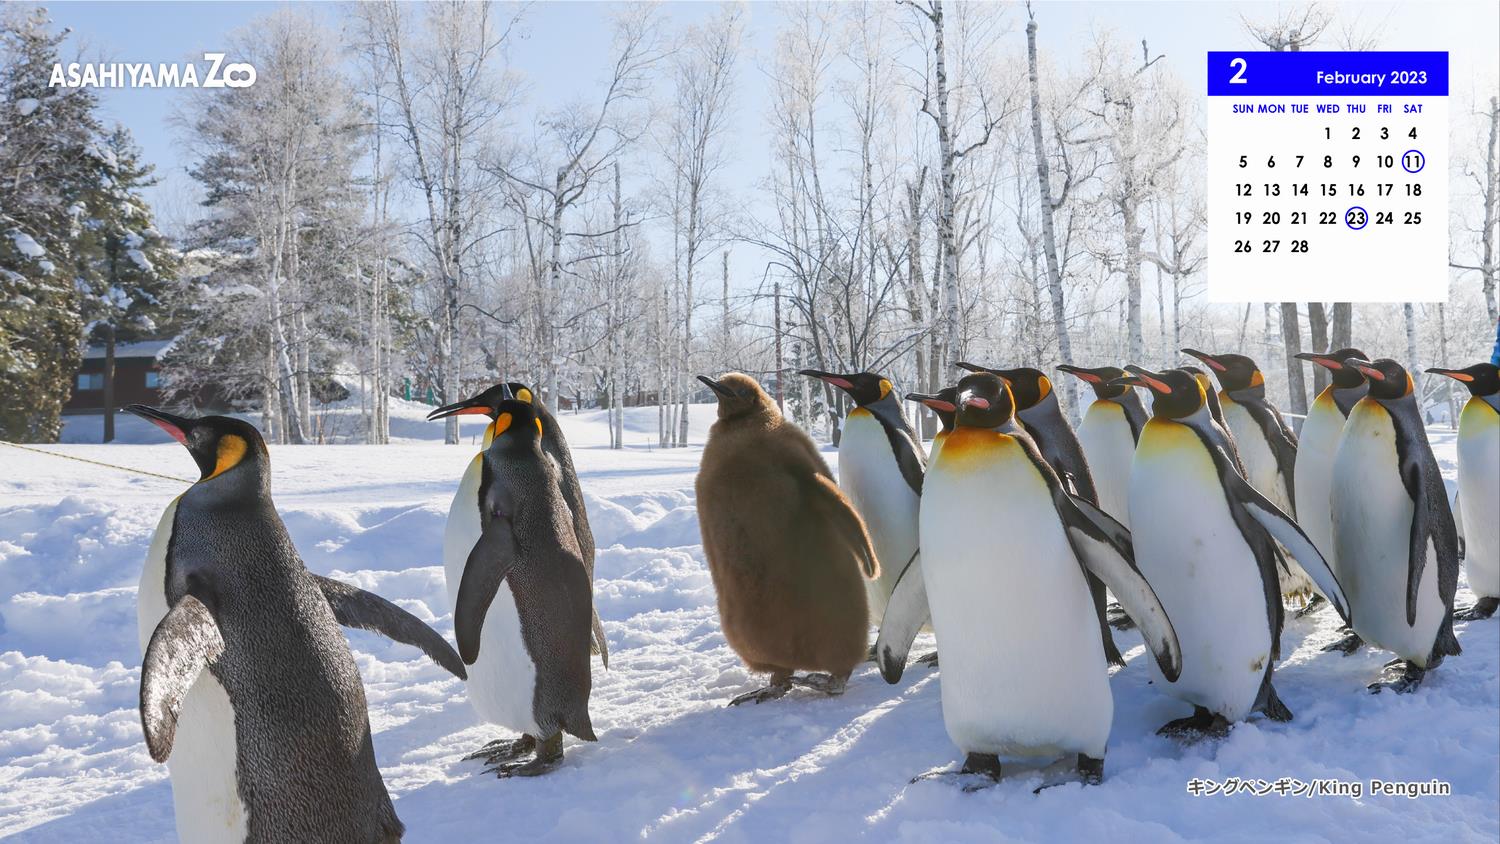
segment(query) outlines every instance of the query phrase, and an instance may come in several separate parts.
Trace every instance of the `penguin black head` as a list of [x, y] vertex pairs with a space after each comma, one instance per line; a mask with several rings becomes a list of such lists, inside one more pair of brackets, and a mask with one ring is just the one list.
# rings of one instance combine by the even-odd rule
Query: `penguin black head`
[[947, 387], [940, 390], [935, 394], [909, 393], [904, 396], [907, 400], [920, 403], [932, 410], [939, 417], [944, 433], [953, 430], [957, 409], [957, 387]]
[[534, 401], [534, 395], [527, 386], [519, 382], [503, 382], [485, 390], [468, 399], [437, 408], [428, 414], [427, 419], [431, 421], [451, 416], [476, 414], [487, 415], [492, 421], [497, 418], [501, 403], [510, 399], [518, 400], [529, 404]]
[[1345, 365], [1345, 361], [1350, 358], [1366, 360], [1367, 356], [1360, 350], [1353, 348], [1344, 348], [1328, 354], [1322, 354], [1306, 352], [1295, 354], [1296, 358], [1312, 362], [1330, 370], [1334, 387], [1338, 389], [1348, 389], [1358, 387], [1365, 382], [1365, 376], [1355, 367]]
[[1104, 400], [1116, 398], [1128, 392], [1131, 388], [1125, 385], [1114, 385], [1109, 383], [1127, 375], [1126, 371], [1117, 367], [1107, 366], [1092, 369], [1067, 365], [1058, 365], [1058, 369], [1073, 375], [1091, 385], [1097, 398]]
[[1353, 366], [1362, 372], [1370, 383], [1369, 397], [1378, 400], [1396, 400], [1411, 395], [1414, 391], [1414, 382], [1407, 370], [1398, 362], [1389, 358], [1381, 358], [1372, 362], [1358, 358], [1347, 358], [1344, 365]]
[[989, 373], [1004, 379], [1011, 389], [1015, 411], [1028, 410], [1043, 401], [1052, 391], [1051, 381], [1041, 370], [1025, 367], [1010, 369], [993, 369], [966, 362], [959, 362], [955, 366], [976, 373]]
[[494, 408], [494, 438], [489, 447], [503, 449], [528, 447], [542, 436], [542, 426], [535, 403], [515, 397], [510, 397], [498, 401]]
[[1207, 398], [1205, 389], [1194, 374], [1181, 369], [1174, 369], [1163, 372], [1155, 372], [1129, 364], [1126, 369], [1131, 375], [1118, 379], [1115, 383], [1127, 386], [1139, 386], [1148, 388], [1153, 396], [1153, 416], [1169, 419], [1181, 419], [1192, 415], [1205, 406]]
[[1429, 368], [1425, 372], [1446, 376], [1462, 382], [1474, 397], [1488, 397], [1500, 392], [1500, 367], [1488, 362], [1483, 362], [1461, 369]]
[[200, 469], [200, 483], [228, 474], [238, 477], [244, 474], [232, 471], [243, 466], [261, 467], [269, 457], [261, 433], [250, 423], [232, 417], [210, 416], [195, 418], [183, 417], [140, 404], [124, 407], [125, 411], [145, 419], [160, 427], [187, 449]]
[[1264, 385], [1264, 378], [1256, 363], [1249, 357], [1238, 354], [1228, 354], [1214, 355], [1189, 348], [1180, 350], [1200, 360], [1213, 371], [1224, 391], [1232, 392]]
[[842, 374], [830, 373], [812, 369], [802, 369], [799, 374], [816, 378], [843, 390], [853, 399], [857, 406], [864, 407], [882, 400], [891, 394], [893, 388], [891, 382], [880, 374], [866, 372], [850, 374]]
[[718, 402], [718, 419], [728, 419], [768, 408], [775, 411], [775, 405], [756, 380], [750, 376], [739, 372], [731, 372], [717, 379], [701, 375], [696, 377], [712, 390]]
[[955, 426], [989, 429], [997, 428], [1009, 422], [1014, 412], [1014, 400], [1009, 386], [1003, 378], [988, 372], [977, 372], [962, 378], [954, 389], [956, 398]]

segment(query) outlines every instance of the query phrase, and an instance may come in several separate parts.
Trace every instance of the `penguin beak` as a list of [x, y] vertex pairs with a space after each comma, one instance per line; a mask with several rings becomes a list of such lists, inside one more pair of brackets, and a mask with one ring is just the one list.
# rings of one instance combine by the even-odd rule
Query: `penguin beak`
[[854, 384], [846, 378], [835, 374], [812, 369], [801, 369], [798, 374], [819, 379], [836, 387], [847, 390], [852, 389]]
[[965, 408], [970, 407], [975, 407], [984, 410], [990, 409], [991, 405], [990, 401], [983, 397], [972, 394], [965, 394], [962, 399], [962, 404]]
[[124, 411], [148, 420], [166, 432], [179, 443], [186, 445], [187, 434], [193, 426], [194, 420], [172, 414], [141, 404], [133, 404], [123, 408]]
[[1319, 354], [1307, 352], [1295, 354], [1296, 358], [1303, 360], [1312, 362], [1333, 371], [1337, 371], [1343, 368], [1343, 363], [1336, 358], [1330, 355]]
[[457, 415], [491, 415], [491, 409], [488, 405], [475, 399], [469, 399], [439, 407], [428, 414], [427, 419], [431, 421]]
[[934, 410], [945, 412], [956, 412], [957, 409], [953, 403], [946, 401], [934, 395], [915, 393], [909, 393], [904, 396], [907, 400], [920, 403]]
[[1092, 370], [1082, 368], [1064, 364], [1057, 367], [1058, 370], [1071, 374], [1090, 384], [1099, 385], [1104, 383], [1104, 378]]
[[1357, 369], [1370, 379], [1380, 381], [1385, 381], [1386, 377], [1372, 362], [1354, 358], [1350, 358], [1344, 363]]
[[1216, 372], [1225, 372], [1228, 368], [1217, 360], [1215, 356], [1204, 352], [1189, 348], [1183, 348], [1182, 352], [1198, 359], [1207, 365]]
[[[1135, 375], [1135, 379], [1128, 379], [1128, 383], [1132, 385], [1144, 386], [1157, 393], [1165, 395], [1173, 392], [1172, 387], [1161, 378], [1161, 374], [1133, 365], [1128, 365], [1124, 368]], [[1111, 383], [1127, 382], [1123, 378]]]
[[1452, 378], [1461, 382], [1467, 383], [1474, 381], [1474, 376], [1460, 370], [1431, 367], [1424, 370], [1426, 373], [1437, 374]]
[[725, 398], [733, 398], [735, 394], [732, 389], [713, 379], [699, 374], [696, 378], [706, 385], [711, 389], [719, 396]]
[[979, 373], [980, 372], [993, 372], [993, 370], [968, 362], [961, 362], [963, 361], [953, 364], [958, 368], [971, 372]]

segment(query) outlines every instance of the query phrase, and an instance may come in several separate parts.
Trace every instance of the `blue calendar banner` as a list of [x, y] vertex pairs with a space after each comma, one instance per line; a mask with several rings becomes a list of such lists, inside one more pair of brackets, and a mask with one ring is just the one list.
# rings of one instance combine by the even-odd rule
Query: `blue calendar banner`
[[1253, 51], [1236, 52], [1212, 51], [1207, 54], [1208, 96], [1447, 96], [1449, 92], [1449, 57], [1447, 52], [1346, 52], [1322, 51], [1294, 52]]

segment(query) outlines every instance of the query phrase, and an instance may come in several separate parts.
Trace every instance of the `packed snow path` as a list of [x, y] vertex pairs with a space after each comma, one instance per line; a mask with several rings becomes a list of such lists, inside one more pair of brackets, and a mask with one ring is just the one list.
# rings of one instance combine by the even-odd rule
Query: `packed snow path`
[[[564, 767], [536, 780], [497, 780], [460, 758], [500, 733], [476, 722], [461, 684], [410, 649], [362, 632], [348, 632], [367, 690], [377, 758], [411, 841], [843, 841], [1224, 841], [1295, 840], [1493, 841], [1500, 837], [1500, 620], [1457, 624], [1464, 653], [1435, 670], [1416, 694], [1371, 696], [1364, 689], [1391, 655], [1369, 650], [1347, 658], [1317, 650], [1337, 637], [1333, 612], [1288, 622], [1276, 685], [1297, 719], [1284, 725], [1257, 719], [1237, 726], [1226, 740], [1182, 747], [1153, 731], [1189, 708], [1149, 686], [1138, 633], [1117, 634], [1130, 663], [1111, 677], [1116, 713], [1103, 786], [1064, 785], [1032, 795], [1044, 773], [1020, 769], [996, 786], [970, 795], [942, 780], [908, 784], [914, 775], [961, 761], [942, 726], [937, 673], [913, 665], [899, 686], [887, 686], [870, 663], [856, 671], [844, 696], [829, 700], [798, 691], [778, 702], [726, 710], [727, 699], [758, 684], [723, 642], [697, 531], [692, 485], [701, 447], [663, 451], [645, 447], [656, 418], [651, 409], [628, 419], [626, 451], [608, 451], [602, 414], [565, 416], [599, 548], [596, 595], [610, 641], [612, 671], [595, 666], [591, 709], [599, 743], [568, 742]], [[181, 484], [0, 447], [0, 835], [27, 841], [169, 841], [175, 839], [167, 770], [149, 760], [139, 728], [135, 590], [149, 539], [162, 510]], [[458, 476], [475, 447], [411, 441], [384, 447], [272, 447], [275, 501], [309, 567], [387, 596], [452, 637], [440, 557], [443, 523]], [[1447, 798], [1190, 796], [1185, 787], [1193, 777], [1220, 782], [1241, 780], [1447, 781]], [[191, 458], [160, 434], [123, 419], [121, 438], [151, 445], [51, 446], [54, 451], [170, 474], [193, 476]], [[441, 428], [405, 416], [396, 425], [401, 437], [441, 437]], [[1453, 476], [1453, 435], [1434, 432], [1440, 463]], [[696, 408], [693, 442], [701, 444], [712, 409]], [[88, 436], [89, 420], [74, 420], [70, 435]], [[1460, 606], [1474, 600], [1461, 581]], [[914, 655], [934, 647], [924, 636]]]

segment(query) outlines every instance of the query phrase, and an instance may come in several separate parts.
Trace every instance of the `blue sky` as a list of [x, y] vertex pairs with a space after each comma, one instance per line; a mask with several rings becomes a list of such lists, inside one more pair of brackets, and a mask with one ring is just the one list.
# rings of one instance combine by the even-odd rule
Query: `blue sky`
[[[1149, 38], [1152, 53], [1165, 53], [1168, 65], [1194, 89], [1202, 90], [1204, 52], [1253, 47], [1239, 18], [1264, 19], [1295, 3], [1131, 2], [1040, 2], [1037, 6], [1042, 51], [1061, 65], [1075, 60], [1096, 28], [1112, 28], [1126, 44]], [[67, 2], [48, 6], [56, 23], [74, 30], [74, 48], [111, 61], [181, 62], [227, 44], [226, 35], [283, 3], [126, 2]], [[526, 102], [517, 118], [525, 121], [527, 112], [595, 94], [605, 71], [610, 42], [609, 17], [614, 5], [592, 2], [543, 2], [529, 9], [522, 36], [511, 51], [511, 65], [525, 76]], [[1356, 21], [1360, 29], [1383, 24], [1382, 50], [1450, 50], [1454, 99], [1466, 98], [1473, 87], [1493, 87], [1500, 72], [1500, 5], [1493, 2], [1443, 3], [1412, 1], [1333, 4], [1341, 20]], [[774, 2], [753, 2], [748, 5], [747, 52], [740, 65], [732, 150], [735, 160], [724, 175], [729, 189], [749, 201], [769, 165], [764, 118], [768, 101], [762, 68], [770, 56], [773, 34], [781, 16]], [[183, 92], [169, 89], [114, 89], [101, 92], [106, 115], [129, 126], [165, 180], [151, 197], [168, 220], [190, 214], [193, 190], [185, 172], [190, 157], [168, 119]], [[660, 10], [674, 26], [713, 15], [713, 3], [667, 2]], [[1024, 49], [1024, 8], [1014, 4], [1010, 11], [1011, 29], [999, 48], [1018, 52]], [[332, 27], [340, 26], [340, 5], [313, 4]], [[735, 276], [760, 276], [760, 266], [742, 265], [736, 255]], [[1337, 23], [1319, 46], [1331, 50], [1337, 41]]]

